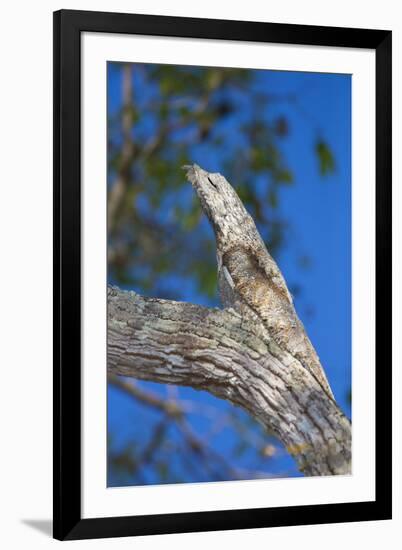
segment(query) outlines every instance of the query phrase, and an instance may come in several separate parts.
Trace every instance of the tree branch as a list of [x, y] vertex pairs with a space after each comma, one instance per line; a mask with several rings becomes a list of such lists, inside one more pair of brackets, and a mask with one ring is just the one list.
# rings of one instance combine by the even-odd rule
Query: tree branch
[[297, 459], [300, 469], [309, 475], [349, 474], [351, 467], [351, 425], [335, 402], [300, 361], [278, 346], [258, 321], [246, 318], [233, 309], [212, 309], [190, 304], [142, 297], [137, 294], [110, 287], [108, 291], [108, 373], [157, 382], [182, 385], [205, 390], [246, 410], [284, 443], [290, 453]]

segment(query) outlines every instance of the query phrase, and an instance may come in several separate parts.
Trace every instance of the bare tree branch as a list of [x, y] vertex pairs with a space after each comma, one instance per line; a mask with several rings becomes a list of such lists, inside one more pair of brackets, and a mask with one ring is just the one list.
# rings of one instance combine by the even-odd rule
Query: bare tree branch
[[125, 381], [120, 377], [109, 373], [108, 382], [112, 384], [117, 388], [144, 404], [156, 409], [164, 413], [169, 416], [178, 417], [182, 415], [184, 411], [182, 409], [175, 401], [160, 398], [159, 396], [149, 391], [144, 391], [133, 384]]
[[[165, 399], [149, 390], [145, 391], [141, 389], [134, 383], [125, 380], [121, 377], [109, 373], [108, 382], [142, 404], [155, 409], [162, 413], [162, 417], [155, 426], [147, 444], [141, 454], [128, 462], [132, 474], [147, 466], [153, 461], [158, 450], [165, 442], [170, 421], [173, 422], [180, 433], [187, 447], [195, 457], [200, 458], [200, 466], [215, 478], [217, 474], [221, 479], [223, 475], [217, 472], [216, 467], [224, 472], [223, 478], [242, 479], [246, 476], [253, 478], [262, 476], [262, 472], [242, 469], [232, 466], [225, 457], [211, 448], [206, 437], [201, 438], [195, 434], [185, 415], [186, 409], [185, 404], [172, 398]], [[123, 458], [127, 461], [127, 451], [126, 448], [123, 452]], [[119, 462], [119, 453], [113, 458]], [[265, 476], [270, 475], [265, 472]]]
[[351, 467], [351, 425], [335, 402], [301, 363], [287, 351], [280, 348], [273, 339], [269, 339], [257, 321], [246, 319], [232, 308], [224, 310], [205, 308], [196, 305], [141, 297], [137, 294], [110, 287], [108, 291], [108, 371], [113, 374], [133, 377], [139, 379], [189, 386], [207, 391], [245, 409], [283, 442], [291, 454], [296, 457], [301, 470], [310, 475], [348, 474]]
[[122, 118], [122, 128], [123, 142], [121, 158], [116, 179], [111, 188], [108, 195], [108, 227], [110, 232], [113, 229], [116, 218], [116, 214], [121, 204], [130, 181], [130, 169], [132, 161], [133, 143], [131, 134], [133, 119], [131, 107], [133, 98], [132, 97], [133, 92], [132, 87], [132, 68], [131, 64], [125, 64], [123, 70], [123, 94], [122, 101], [123, 105]]

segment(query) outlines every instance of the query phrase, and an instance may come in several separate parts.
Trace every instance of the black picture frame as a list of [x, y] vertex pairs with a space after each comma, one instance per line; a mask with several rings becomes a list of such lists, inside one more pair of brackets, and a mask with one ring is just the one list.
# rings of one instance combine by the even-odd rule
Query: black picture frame
[[[61, 540], [236, 529], [390, 519], [392, 495], [391, 462], [391, 322], [391, 140], [392, 130], [391, 107], [391, 31], [203, 19], [131, 14], [62, 10], [54, 13], [54, 517], [53, 536]], [[80, 109], [81, 81], [81, 32], [93, 32], [134, 34], [228, 40], [373, 49], [376, 57], [376, 323], [376, 501], [350, 503], [166, 514], [82, 519], [81, 510], [81, 201], [80, 179], [81, 163], [81, 113]]]

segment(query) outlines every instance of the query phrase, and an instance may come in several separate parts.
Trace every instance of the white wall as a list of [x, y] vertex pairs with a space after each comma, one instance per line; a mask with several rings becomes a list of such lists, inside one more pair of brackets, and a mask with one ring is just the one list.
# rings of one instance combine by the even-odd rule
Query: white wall
[[[63, 8], [254, 20], [294, 23], [393, 29], [394, 35], [394, 182], [401, 180], [401, 163], [397, 154], [401, 149], [400, 104], [396, 100], [401, 97], [401, 36], [402, 24], [396, 0], [384, 0], [380, 3], [363, 0], [327, 2], [308, 0], [285, 0], [270, 3], [257, 0], [234, 4], [233, 0], [204, 0], [198, 3], [181, 0], [113, 1], [64, 1], [19, 2], [15, 1], [2, 4], [0, 101], [1, 161], [0, 215], [2, 250], [0, 318], [2, 338], [0, 368], [3, 375], [0, 384], [1, 429], [0, 449], [0, 545], [5, 548], [45, 548], [58, 543], [25, 522], [36, 520], [43, 531], [51, 515], [51, 418], [51, 360], [52, 192], [52, 10]], [[334, 549], [340, 546], [361, 548], [396, 547], [391, 539], [402, 537], [401, 476], [396, 469], [393, 486], [399, 489], [395, 504], [395, 520], [388, 522], [351, 524], [148, 537], [135, 540], [136, 548], [200, 548], [221, 545], [285, 548]], [[395, 464], [401, 464], [401, 426], [401, 399], [395, 406]], [[79, 547], [129, 547], [134, 539], [76, 542]], [[401, 346], [397, 345], [394, 382], [395, 400], [401, 394]], [[394, 335], [400, 334], [400, 289], [394, 288], [395, 322]], [[395, 219], [394, 250], [400, 249], [401, 219]], [[394, 281], [401, 277], [401, 253], [394, 259]], [[401, 196], [400, 186], [395, 186], [394, 204], [400, 204]]]

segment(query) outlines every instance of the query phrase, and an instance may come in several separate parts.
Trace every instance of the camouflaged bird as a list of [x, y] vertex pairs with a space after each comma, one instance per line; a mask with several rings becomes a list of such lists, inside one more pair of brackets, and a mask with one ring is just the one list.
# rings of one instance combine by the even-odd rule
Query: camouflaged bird
[[296, 313], [291, 296], [278, 266], [267, 250], [252, 219], [235, 191], [225, 178], [220, 173], [208, 173], [195, 164], [183, 167], [187, 172], [187, 176], [198, 196], [203, 210], [209, 219], [215, 233], [217, 249], [218, 277], [219, 290], [223, 306], [234, 308], [246, 316], [259, 319], [277, 344], [296, 358], [315, 378], [329, 396], [333, 395], [318, 357]]

